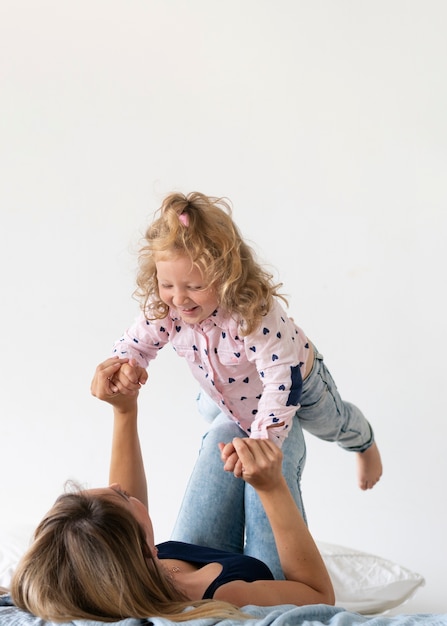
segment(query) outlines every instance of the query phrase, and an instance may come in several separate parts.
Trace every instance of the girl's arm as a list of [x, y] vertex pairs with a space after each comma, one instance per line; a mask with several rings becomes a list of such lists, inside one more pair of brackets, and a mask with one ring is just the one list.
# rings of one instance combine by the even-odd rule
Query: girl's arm
[[172, 321], [169, 316], [165, 319], [148, 321], [142, 311], [134, 322], [115, 343], [113, 349], [114, 355], [129, 362], [115, 375], [114, 381], [118, 390], [122, 393], [127, 393], [131, 394], [139, 389], [139, 384], [144, 384], [147, 380], [147, 373], [146, 369], [151, 361], [155, 359], [159, 351], [169, 340]]
[[257, 412], [250, 426], [250, 437], [258, 439], [272, 439], [280, 448], [292, 425], [293, 418], [299, 406], [303, 382], [306, 374], [306, 367], [312, 359], [312, 347], [303, 331], [288, 316], [275, 298], [268, 315], [263, 317], [261, 325], [251, 334], [244, 338], [246, 358], [257, 370], [262, 388], [262, 394], [257, 407]]
[[282, 459], [282, 452], [271, 440], [256, 440], [248, 438], [235, 438], [232, 444], [242, 464], [242, 478], [254, 487], [263, 505], [274, 535], [281, 564], [286, 581], [258, 581], [251, 583], [236, 581], [222, 586], [216, 591], [215, 598], [232, 602], [240, 606], [249, 604], [270, 605], [291, 603], [297, 605], [321, 603], [333, 604], [335, 600], [331, 581], [321, 556], [315, 543], [291, 495], [281, 471]]
[[109, 478], [110, 484], [117, 483], [127, 492], [141, 501], [146, 507], [148, 506], [147, 485], [140, 444], [137, 425], [137, 406], [138, 392], [132, 395], [126, 395], [115, 391], [116, 388], [110, 380], [127, 361], [126, 359], [110, 358], [97, 367], [91, 386], [92, 394], [113, 406], [114, 420]]

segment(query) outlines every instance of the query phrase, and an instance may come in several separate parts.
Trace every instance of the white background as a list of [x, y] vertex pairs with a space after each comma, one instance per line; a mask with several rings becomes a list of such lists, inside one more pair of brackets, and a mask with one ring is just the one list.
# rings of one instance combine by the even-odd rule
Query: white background
[[[1, 425], [1, 520], [37, 522], [70, 477], [90, 486], [106, 484], [111, 425], [110, 408], [90, 396], [89, 387], [95, 366], [108, 355], [112, 344], [139, 311], [132, 297], [139, 239], [165, 193], [175, 190], [229, 196], [240, 230], [283, 283], [290, 298], [290, 313], [322, 351], [343, 396], [359, 405], [372, 422], [384, 460], [384, 478], [371, 493], [358, 490], [353, 455], [308, 436], [308, 460], [302, 487], [311, 530], [316, 538], [377, 553], [424, 574], [427, 584], [404, 609], [409, 612], [446, 612], [447, 519], [445, 497], [447, 423], [445, 418], [447, 157], [447, 4], [442, 0], [185, 0], [0, 0], [0, 117]], [[168, 538], [205, 426], [195, 409], [196, 387], [185, 364], [167, 347], [150, 370], [150, 381], [141, 394], [141, 428], [156, 534], [160, 541]]]

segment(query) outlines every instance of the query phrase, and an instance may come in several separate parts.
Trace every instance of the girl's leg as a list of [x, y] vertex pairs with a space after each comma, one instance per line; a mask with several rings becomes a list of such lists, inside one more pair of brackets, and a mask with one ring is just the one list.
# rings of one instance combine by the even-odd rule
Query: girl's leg
[[225, 472], [217, 443], [230, 441], [235, 437], [247, 436], [238, 426], [221, 412], [214, 420], [210, 430], [204, 435], [200, 452], [189, 481], [171, 538], [173, 540], [226, 550], [239, 553], [243, 553], [245, 520], [244, 511], [244, 481], [235, 477], [232, 473]]
[[[272, 531], [262, 506], [255, 491], [250, 485], [246, 484], [245, 489], [246, 544], [244, 552], [259, 559], [268, 565], [276, 579], [284, 579]], [[282, 447], [283, 455], [283, 473], [293, 497], [306, 521], [300, 486], [302, 472], [305, 464], [306, 450], [304, 436], [297, 416], [295, 416], [291, 430]]]
[[315, 359], [312, 371], [304, 381], [301, 399], [301, 406], [297, 413], [302, 427], [307, 431], [323, 440], [336, 442], [342, 447], [349, 450], [361, 452], [371, 446], [374, 440], [372, 428], [361, 411], [355, 405], [342, 400], [335, 383], [329, 371], [323, 361], [323, 357], [314, 346], [315, 354]]
[[301, 406], [297, 413], [302, 427], [312, 434], [324, 440], [336, 442], [343, 448], [357, 453], [358, 478], [360, 487], [364, 489], [372, 488], [379, 479], [382, 473], [382, 465], [379, 451], [374, 441], [374, 434], [371, 426], [361, 411], [353, 404], [345, 401], [341, 398], [336, 385], [329, 371], [323, 361], [323, 357], [314, 346], [315, 354], [315, 360], [313, 368], [309, 376], [304, 380], [301, 401]]

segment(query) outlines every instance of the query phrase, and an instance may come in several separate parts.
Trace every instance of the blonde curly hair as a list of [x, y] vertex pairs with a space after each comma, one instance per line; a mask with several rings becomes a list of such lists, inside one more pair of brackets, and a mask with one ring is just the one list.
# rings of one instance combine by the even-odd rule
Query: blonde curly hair
[[169, 306], [161, 300], [158, 287], [156, 265], [157, 260], [166, 256], [186, 255], [201, 272], [208, 288], [214, 288], [220, 307], [240, 320], [242, 336], [253, 332], [270, 309], [273, 297], [280, 297], [287, 305], [287, 299], [277, 291], [283, 284], [273, 284], [273, 276], [257, 262], [254, 251], [243, 239], [233, 220], [231, 207], [225, 198], [210, 197], [198, 192], [188, 194], [174, 193], [168, 195], [157, 212], [156, 218], [147, 229], [139, 256], [139, 270], [137, 274], [137, 288], [134, 295], [139, 299], [147, 320], [162, 319], [168, 314]]

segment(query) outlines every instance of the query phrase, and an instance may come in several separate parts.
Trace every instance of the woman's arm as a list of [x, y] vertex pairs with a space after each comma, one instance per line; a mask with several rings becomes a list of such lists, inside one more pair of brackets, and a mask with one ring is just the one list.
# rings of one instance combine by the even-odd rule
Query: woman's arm
[[114, 420], [109, 478], [110, 484], [117, 483], [127, 492], [138, 499], [147, 507], [148, 503], [146, 478], [138, 433], [137, 420], [137, 407], [138, 391], [132, 395], [125, 395], [115, 391], [116, 387], [110, 382], [123, 364], [128, 363], [126, 359], [111, 358], [100, 364], [97, 368], [92, 382], [91, 389], [93, 395], [107, 402], [113, 406]]
[[[229, 445], [234, 448], [242, 465], [242, 478], [256, 490], [264, 508], [273, 532], [281, 564], [286, 581], [259, 581], [252, 583], [237, 581], [224, 585], [216, 591], [215, 598], [231, 601], [240, 606], [247, 604], [270, 605], [288, 603], [299, 605], [320, 603], [333, 604], [335, 599], [331, 581], [319, 551], [291, 495], [281, 471], [282, 459], [282, 452], [271, 440], [256, 440], [248, 438], [237, 438]], [[222, 452], [225, 459], [225, 447]]]
[[114, 407], [114, 420], [109, 478], [109, 484], [118, 483], [122, 489], [142, 502], [148, 509], [147, 485], [137, 426], [137, 412], [135, 406], [135, 411], [122, 412]]

